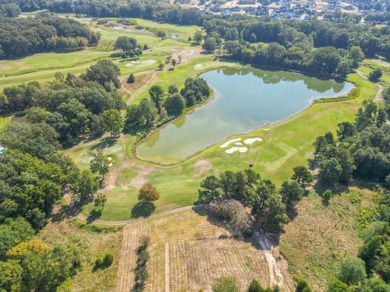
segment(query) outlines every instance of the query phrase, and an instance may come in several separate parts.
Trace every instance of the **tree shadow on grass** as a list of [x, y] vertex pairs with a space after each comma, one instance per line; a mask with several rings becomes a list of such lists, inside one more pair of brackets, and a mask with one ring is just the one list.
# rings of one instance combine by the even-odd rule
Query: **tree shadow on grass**
[[99, 143], [90, 148], [92, 149], [90, 150], [102, 149], [109, 148], [117, 144], [118, 140], [114, 138], [110, 137], [110, 138], [105, 139]]
[[156, 208], [156, 206], [151, 202], [139, 202], [132, 208], [131, 213], [131, 218], [149, 217], [154, 211]]
[[100, 210], [93, 209], [89, 214], [87, 218], [87, 223], [89, 224], [100, 218], [102, 214], [102, 210], [98, 209]]

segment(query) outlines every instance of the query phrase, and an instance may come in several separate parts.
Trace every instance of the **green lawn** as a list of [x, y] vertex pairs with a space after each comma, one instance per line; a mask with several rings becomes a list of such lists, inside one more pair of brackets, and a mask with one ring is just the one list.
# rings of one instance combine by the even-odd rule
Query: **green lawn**
[[[146, 179], [155, 185], [161, 194], [160, 198], [156, 203], [155, 213], [179, 207], [193, 204], [197, 197], [197, 191], [200, 181], [207, 175], [219, 173], [226, 170], [238, 171], [248, 167], [249, 163], [254, 163], [254, 170], [258, 172], [263, 176], [272, 179], [278, 186], [284, 180], [289, 178], [292, 173], [292, 168], [298, 165], [306, 165], [306, 161], [313, 151], [312, 144], [316, 137], [329, 131], [335, 132], [338, 123], [345, 121], [353, 121], [355, 113], [364, 99], [370, 99], [374, 97], [377, 89], [376, 85], [364, 80], [356, 74], [351, 74], [348, 79], [361, 88], [359, 97], [348, 101], [325, 103], [318, 103], [288, 120], [268, 127], [259, 129], [248, 134], [236, 136], [241, 138], [254, 137], [263, 137], [263, 141], [252, 145], [247, 153], [226, 154], [219, 146], [222, 142], [209, 148], [193, 157], [175, 166], [159, 166], [137, 160], [133, 156], [132, 149], [136, 139], [130, 136], [126, 136], [125, 153], [133, 162], [153, 169]], [[125, 182], [129, 182], [135, 173], [132, 172], [119, 176], [116, 187], [107, 192], [108, 200], [100, 219], [109, 220], [124, 220], [131, 218], [131, 211], [136, 203], [136, 192], [134, 188], [125, 189], [119, 186]], [[89, 145], [79, 146], [67, 151], [80, 166], [88, 167], [88, 149], [98, 142], [94, 142]], [[196, 175], [195, 163], [199, 159], [206, 159], [213, 165], [212, 169], [201, 175]], [[191, 62], [187, 65], [183, 66], [183, 70], [174, 72], [170, 71], [164, 74], [176, 73], [179, 80], [173, 79], [179, 84], [186, 78], [186, 74], [195, 74], [194, 70], [190, 70]], [[168, 75], [161, 74], [157, 83], [167, 85]], [[193, 63], [210, 66], [215, 64], [203, 56], [204, 64], [198, 60]], [[87, 216], [94, 206], [89, 203], [84, 209], [83, 213]]]
[[[95, 31], [99, 31], [102, 35], [101, 41], [97, 47], [91, 47], [85, 50], [68, 53], [42, 53], [15, 60], [4, 60], [0, 61], [0, 90], [7, 86], [11, 86], [35, 80], [35, 81], [44, 82], [51, 80], [56, 72], [79, 74], [83, 73], [87, 68], [101, 59], [105, 58], [113, 60], [120, 68], [123, 75], [147, 70], [158, 69], [158, 61], [165, 61], [166, 57], [174, 52], [168, 47], [188, 46], [187, 38], [193, 34], [199, 28], [195, 26], [178, 26], [137, 19], [129, 19], [133, 22], [143, 26], [146, 29], [138, 31], [134, 25], [130, 26], [125, 26], [125, 29], [115, 29], [110, 26], [99, 25], [94, 21], [89, 18], [76, 18], [71, 15], [62, 15], [65, 17], [72, 17], [85, 24]], [[157, 50], [147, 51], [141, 56], [140, 60], [133, 63], [110, 58], [115, 41], [120, 36], [130, 36], [136, 38], [141, 45], [147, 44], [151, 48], [158, 48]], [[164, 39], [159, 38], [154, 35], [155, 29], [160, 30], [166, 30], [168, 34], [168, 38]], [[118, 19], [108, 19], [112, 25], [123, 26], [122, 24], [117, 23]], [[176, 37], [179, 33], [182, 37]]]

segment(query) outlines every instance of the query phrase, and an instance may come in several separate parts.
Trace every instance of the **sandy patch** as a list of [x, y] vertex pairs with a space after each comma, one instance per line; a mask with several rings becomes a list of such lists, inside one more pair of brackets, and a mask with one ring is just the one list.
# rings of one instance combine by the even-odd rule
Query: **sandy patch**
[[129, 63], [124, 66], [126, 67], [132, 67], [134, 65], [130, 63]]
[[150, 59], [148, 60], [146, 60], [142, 61], [142, 65], [144, 66], [151, 65], [156, 63], [156, 60]]
[[196, 177], [200, 176], [208, 171], [212, 168], [212, 164], [209, 160], [200, 158], [200, 159], [197, 160], [194, 165], [194, 171], [193, 175]]
[[258, 141], [259, 142], [261, 142], [263, 139], [259, 137], [254, 137], [256, 138], [248, 138], [244, 140], [244, 142], [246, 145], [250, 145]]
[[224, 151], [226, 152], [224, 153], [231, 154], [237, 151], [241, 153], [247, 152], [248, 148], [246, 147], [237, 147], [235, 146], [230, 148]]
[[236, 139], [232, 139], [228, 141], [221, 145], [220, 144], [220, 148], [225, 148], [230, 145], [230, 144], [241, 140], [243, 138], [234, 138]]
[[194, 66], [194, 70], [198, 70], [197, 71], [201, 70], [205, 68], [202, 64], [197, 64]]
[[240, 142], [235, 143], [236, 146], [240, 146], [244, 145]]

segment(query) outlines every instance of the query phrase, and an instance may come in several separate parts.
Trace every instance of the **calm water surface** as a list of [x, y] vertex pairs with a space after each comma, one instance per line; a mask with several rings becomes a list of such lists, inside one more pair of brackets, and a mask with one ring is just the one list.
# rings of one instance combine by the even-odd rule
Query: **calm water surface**
[[337, 82], [333, 80], [321, 80], [313, 77], [309, 77], [296, 73], [277, 71], [266, 71], [248, 68], [239, 70], [235, 69], [223, 69], [210, 71], [200, 75], [201, 78], [205, 79], [214, 91], [214, 97], [208, 102], [191, 113], [168, 124], [149, 136], [147, 140], [137, 147], [137, 153], [141, 158], [162, 163], [176, 163], [234, 134], [244, 133], [267, 124], [283, 120], [299, 112], [309, 105], [313, 99], [324, 97], [332, 97], [345, 95], [354, 87], [352, 83], [344, 82]]

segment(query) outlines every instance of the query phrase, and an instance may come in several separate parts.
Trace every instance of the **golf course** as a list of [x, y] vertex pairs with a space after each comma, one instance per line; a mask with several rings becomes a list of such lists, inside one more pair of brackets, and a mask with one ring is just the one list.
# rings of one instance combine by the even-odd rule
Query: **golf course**
[[[105, 136], [97, 140], [85, 142], [64, 151], [81, 169], [88, 169], [91, 158], [89, 154], [91, 149], [101, 149], [113, 159], [103, 192], [107, 195], [107, 204], [98, 219], [105, 221], [122, 221], [148, 214], [136, 208], [138, 187], [149, 181], [162, 193], [152, 212], [156, 213], [192, 205], [196, 199], [199, 182], [206, 176], [228, 170], [236, 171], [247, 167], [252, 162], [254, 170], [279, 184], [291, 176], [293, 167], [304, 164], [313, 151], [313, 142], [316, 137], [329, 131], [335, 131], [339, 122], [353, 121], [355, 113], [365, 99], [374, 99], [378, 87], [356, 73], [350, 74], [345, 82], [319, 79], [291, 72], [258, 70], [236, 63], [215, 60], [214, 56], [202, 53], [202, 49], [187, 39], [201, 28], [194, 26], [178, 26], [137, 19], [128, 19], [125, 25], [117, 18], [100, 19], [76, 18], [93, 30], [101, 33], [102, 37], [98, 46], [71, 53], [41, 53], [15, 61], [0, 61], [0, 87], [10, 86], [33, 80], [43, 82], [52, 80], [55, 72], [79, 74], [92, 64], [101, 59], [112, 59], [118, 66], [123, 77], [133, 74], [142, 77], [140, 81], [128, 86], [124, 81], [121, 91], [127, 104], [136, 103], [149, 95], [148, 90], [154, 84], [166, 89], [174, 83], [180, 90], [187, 78], [199, 76], [207, 81], [213, 90], [210, 100], [142, 138], [127, 134], [115, 139]], [[118, 36], [130, 36], [150, 48], [135, 61], [127, 61], [111, 56], [114, 51], [113, 45]], [[367, 74], [372, 66], [380, 66], [386, 70], [381, 82], [389, 82], [387, 62], [366, 60], [359, 70]], [[158, 70], [159, 62], [165, 63], [167, 56], [182, 60], [173, 70]], [[95, 208], [91, 202], [82, 208], [82, 213], [86, 218]], [[154, 34], [155, 30], [164, 30], [167, 36], [160, 39]], [[246, 145], [244, 140], [253, 137], [256, 141]], [[220, 147], [227, 141], [236, 140], [228, 147]], [[246, 107], [238, 106], [241, 100], [250, 101], [243, 103]], [[11, 119], [2, 117], [2, 124]]]
[[[0, 116], [0, 130], [6, 133], [8, 126], [26, 135], [52, 135], [54, 148], [64, 159], [49, 155], [51, 164], [44, 171], [45, 176], [52, 171], [62, 188], [50, 188], [62, 195], [53, 200], [46, 223], [38, 226], [34, 236], [52, 246], [63, 244], [76, 245], [80, 256], [80, 270], [62, 282], [60, 291], [129, 291], [139, 281], [135, 269], [143, 260], [150, 276], [142, 288], [146, 291], [211, 291], [214, 280], [227, 275], [235, 276], [241, 291], [245, 291], [252, 280], [256, 279], [270, 287], [281, 287], [281, 291], [295, 291], [301, 275], [315, 291], [324, 291], [335, 275], [342, 259], [357, 255], [364, 241], [362, 230], [372, 223], [368, 217], [376, 212], [373, 206], [379, 205], [381, 190], [370, 181], [354, 179], [344, 187], [341, 181], [334, 182], [330, 198], [321, 197], [328, 189], [321, 189], [318, 177], [319, 138], [332, 140], [334, 149], [342, 144], [339, 125], [353, 125], [364, 104], [381, 111], [385, 91], [390, 85], [390, 63], [384, 58], [362, 57], [344, 78], [323, 78], [320, 72], [286, 69], [260, 63], [238, 62], [220, 42], [211, 52], [203, 46], [211, 29], [194, 25], [178, 25], [136, 18], [103, 17], [99, 18], [59, 13], [60, 18], [79, 22], [100, 39], [97, 43], [66, 51], [40, 52], [21, 57], [0, 59], [0, 105], [17, 107]], [[283, 200], [286, 221], [280, 226], [278, 234], [254, 229], [241, 237], [224, 225], [226, 220], [212, 213], [212, 202], [201, 198], [211, 194], [207, 182], [220, 191], [223, 177], [236, 176], [234, 182], [238, 184], [240, 175], [254, 176], [259, 186], [255, 191], [270, 190], [281, 203], [282, 196], [277, 192], [293, 179], [299, 166], [310, 169], [311, 183], [298, 185], [302, 193], [293, 206]], [[146, 118], [138, 113], [147, 102], [153, 105], [152, 127], [131, 123], [133, 118]], [[254, 40], [241, 51], [250, 57], [275, 45]], [[253, 227], [262, 219], [251, 203], [240, 205]], [[120, 131], [109, 131], [102, 120], [116, 113]], [[167, 100], [177, 96], [182, 106], [178, 114], [171, 114]], [[141, 194], [146, 185], [158, 194], [157, 199], [142, 201]], [[20, 176], [27, 189], [37, 178], [25, 170]], [[201, 96], [192, 92], [201, 78], [209, 93]], [[104, 174], [96, 170], [102, 165], [94, 165], [99, 155], [105, 159], [108, 168]], [[120, 39], [137, 44], [127, 51], [117, 45]], [[71, 122], [84, 119], [89, 123], [72, 132]], [[101, 259], [104, 253], [111, 253], [111, 263], [106, 268]], [[162, 88], [160, 104], [153, 99], [153, 91]], [[47, 145], [40, 142], [33, 150], [39, 155]], [[376, 69], [382, 71], [379, 79], [373, 83], [371, 76]], [[116, 80], [100, 81], [105, 73], [115, 75]], [[188, 91], [198, 99], [190, 104], [185, 96]], [[19, 97], [31, 92], [34, 97], [26, 101]], [[16, 128], [21, 123], [31, 124], [27, 130]], [[33, 17], [36, 13], [21, 13], [20, 18]], [[53, 133], [46, 122], [58, 127], [59, 131]], [[386, 119], [377, 123], [384, 128], [390, 123]], [[61, 174], [57, 162], [70, 173]], [[40, 164], [29, 156], [32, 166]], [[34, 124], [44, 128], [34, 132]], [[8, 95], [15, 98], [14, 102], [7, 101]], [[24, 102], [29, 102], [28, 106], [17, 108]], [[63, 135], [60, 129], [71, 129]], [[205, 37], [198, 42], [195, 35]], [[228, 199], [228, 191], [220, 196]], [[244, 188], [249, 197], [253, 193]], [[344, 145], [353, 145], [349, 139]]]

